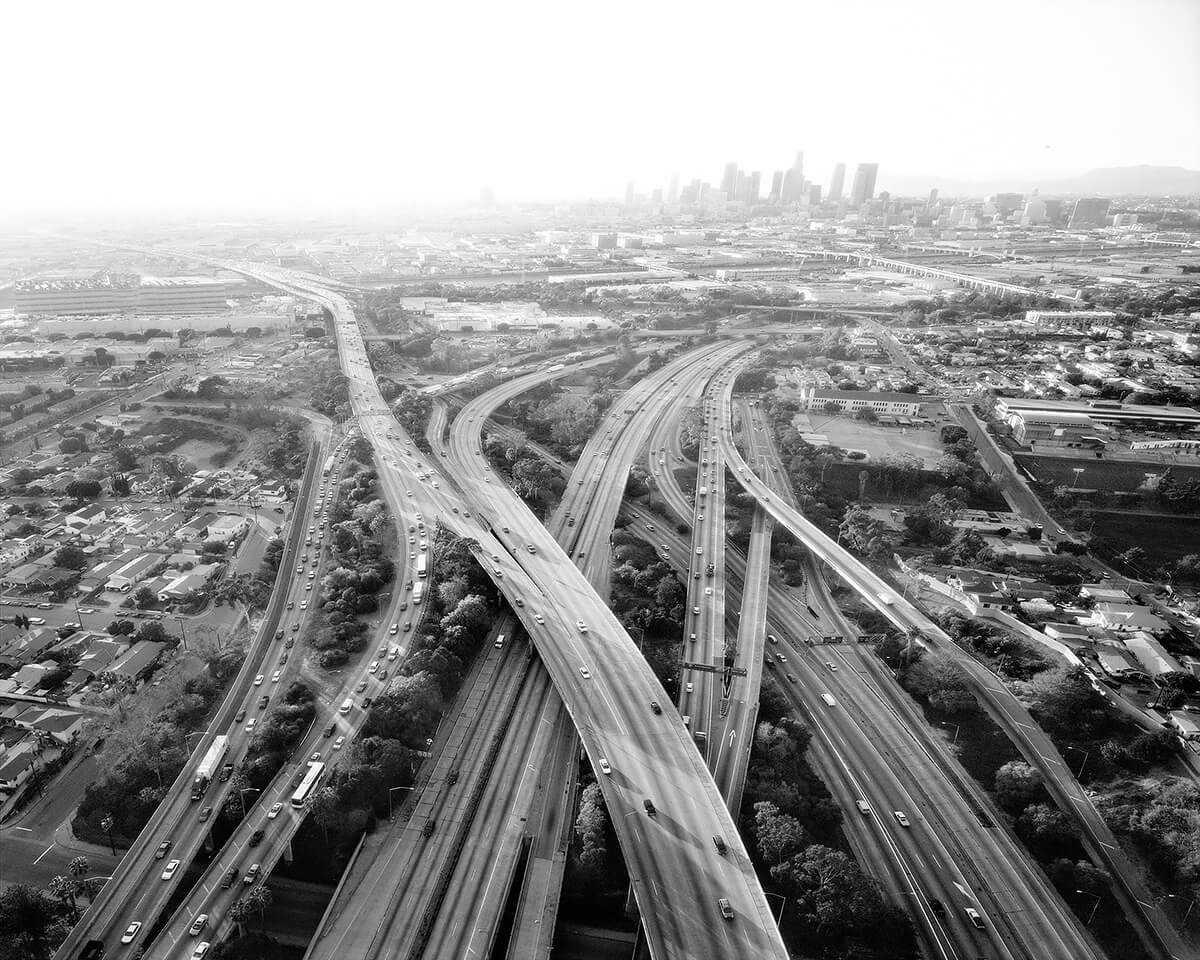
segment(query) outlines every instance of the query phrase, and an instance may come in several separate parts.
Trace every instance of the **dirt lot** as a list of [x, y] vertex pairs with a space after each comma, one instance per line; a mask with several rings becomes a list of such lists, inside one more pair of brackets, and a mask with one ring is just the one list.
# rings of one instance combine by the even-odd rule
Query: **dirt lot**
[[844, 416], [830, 417], [813, 413], [809, 418], [813, 425], [813, 431], [827, 436], [831, 444], [848, 449], [867, 451], [872, 462], [889, 455], [895, 456], [907, 454], [920, 458], [927, 469], [931, 469], [945, 452], [936, 429], [926, 428], [872, 425]]

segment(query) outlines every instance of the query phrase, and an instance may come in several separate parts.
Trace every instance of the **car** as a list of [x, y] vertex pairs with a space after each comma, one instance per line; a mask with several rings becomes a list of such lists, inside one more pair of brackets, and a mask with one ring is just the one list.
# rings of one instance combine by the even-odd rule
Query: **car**
[[326, 738], [331, 737], [335, 729], [335, 723], [329, 723], [325, 728], [322, 735]]
[[379, 668], [379, 664], [377, 660], [374, 660], [369, 663], [368, 672], [370, 674], [375, 674]]
[[273, 672], [271, 680], [272, 683], [277, 683], [281, 676], [281, 670], [277, 670]]
[[396, 648], [392, 647], [387, 654], [387, 658], [389, 662], [395, 661], [398, 656], [398, 652]]
[[527, 544], [527, 551], [531, 554], [536, 554], [536, 547], [532, 544]]
[[406, 633], [410, 631], [412, 627], [412, 623], [407, 621], [404, 625], [403, 630]]
[[871, 808], [869, 803], [863, 799], [855, 799], [855, 805], [861, 814], [866, 815], [871, 815]]
[[245, 728], [244, 728], [246, 732], [252, 732], [256, 724], [256, 718], [252, 717], [247, 721]]
[[648, 523], [645, 528], [650, 531], [654, 531], [656, 527], [652, 524]]
[[838, 670], [838, 666], [832, 662], [826, 662], [826, 665], [829, 670], [835, 672]]
[[906, 828], [910, 826], [910, 822], [906, 815], [903, 811], [893, 811], [893, 815], [898, 823], [902, 826]]
[[787, 663], [787, 657], [782, 654], [776, 654], [778, 661], [782, 663]]
[[718, 898], [718, 904], [723, 920], [731, 921], [736, 917], [730, 902], [727, 898]]
[[767, 634], [766, 638], [770, 643], [774, 644], [778, 644], [778, 639], [772, 634]]
[[933, 913], [938, 917], [942, 918], [946, 917], [946, 910], [944, 904], [938, 898], [930, 898], [929, 904]]
[[720, 855], [725, 855], [727, 851], [727, 846], [722, 836], [720, 835], [714, 835], [713, 838], [714, 845]]
[[202, 941], [195, 948], [191, 955], [190, 960], [204, 960], [208, 953], [211, 945], [209, 941]]
[[695, 632], [689, 634], [689, 642], [695, 643], [697, 639], [697, 636]]
[[298, 622], [293, 624], [291, 629], [293, 633], [298, 632], [300, 628], [300, 623]]
[[94, 614], [98, 611], [94, 608], [84, 607], [82, 608], [78, 608], [78, 613], [84, 615]]
[[261, 869], [259, 863], [253, 863], [243, 878], [243, 885], [250, 885], [254, 883], [258, 876]]
[[985, 929], [985, 924], [981, 915], [974, 907], [967, 907], [964, 912], [973, 925], [978, 929]]
[[713, 592], [712, 588], [710, 587], [706, 587], [705, 590], [705, 595], [708, 596], [712, 596]]
[[[289, 637], [285, 643], [285, 649], [289, 650], [293, 648], [295, 643], [295, 638]], [[283, 658], [279, 662], [285, 662]], [[283, 656], [286, 657], [286, 654]]]
[[696, 556], [697, 555], [702, 555], [703, 553], [703, 548], [701, 547], [697, 547], [695, 551]]
[[309, 757], [310, 762], [319, 762], [321, 758], [321, 753], [322, 752], [318, 751], [311, 754], [310, 759]]
[[164, 840], [156, 850], [155, 859], [163, 859], [172, 845], [172, 841], [168, 840]]
[[694, 692], [694, 686], [693, 682], [686, 682], [686, 692], [690, 694], [690, 693]]
[[598, 766], [603, 773], [610, 776], [612, 772], [611, 767], [607, 759], [601, 756], [598, 761]]
[[787, 672], [786, 676], [787, 680], [792, 683], [797, 683], [798, 681], [795, 675]]
[[586, 624], [581, 618], [576, 624], [578, 630], [582, 633], [587, 633], [588, 629]]
[[174, 859], [169, 861], [161, 875], [161, 880], [170, 880], [174, 875], [181, 864], [181, 860], [177, 859]]
[[254, 831], [251, 835], [248, 844], [251, 847], [257, 846], [261, 842], [266, 832], [261, 828]]
[[308, 606], [308, 601], [309, 600], [305, 599], [301, 601], [300, 610], [306, 610]]
[[701, 613], [699, 605], [692, 607], [692, 612], [694, 616], [697, 616]]
[[705, 518], [703, 513], [701, 513], [697, 515], [697, 520], [702, 522]]
[[545, 622], [543, 615], [539, 613], [535, 613], [534, 616], [535, 621], [539, 624], [544, 624]]
[[246, 712], [244, 708], [238, 711], [235, 715], [234, 719], [235, 723], [241, 723], [245, 718]]
[[258, 707], [261, 709], [265, 708], [269, 703], [269, 695], [263, 694], [259, 699], [258, 703]]
[[210, 805], [202, 809], [199, 815], [199, 821], [204, 822], [208, 820], [212, 814], [213, 809]]
[[581, 676], [585, 679], [590, 679], [591, 675], [589, 669], [581, 666], [579, 669]]
[[653, 713], [657, 715], [663, 713], [660, 705], [657, 701], [653, 700], [650, 703], [650, 707]]
[[301, 565], [297, 565], [296, 570], [296, 574], [303, 574], [305, 569], [302, 564]]
[[127, 927], [121, 939], [121, 944], [127, 944], [131, 943], [143, 925], [141, 921], [132, 921]]
[[643, 802], [645, 810], [648, 816], [653, 817], [656, 815], [656, 809], [651, 799], [647, 798]]
[[253, 684], [255, 686], [261, 686], [264, 680], [264, 675], [260, 674], [255, 677]]
[[305, 584], [305, 589], [306, 591], [310, 591], [314, 588], [312, 582], [309, 582]]

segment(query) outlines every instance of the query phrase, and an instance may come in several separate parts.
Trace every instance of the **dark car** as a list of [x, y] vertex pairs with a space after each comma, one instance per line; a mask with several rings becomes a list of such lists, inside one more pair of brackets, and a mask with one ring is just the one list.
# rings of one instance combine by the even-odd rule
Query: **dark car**
[[946, 910], [944, 904], [939, 899], [933, 898], [929, 901], [931, 909], [936, 916], [943, 918], [946, 916]]
[[249, 842], [249, 846], [252, 847], [256, 846], [260, 843], [264, 836], [264, 830], [258, 829], [252, 833]]
[[653, 713], [657, 715], [663, 713], [660, 704], [656, 701], [650, 701], [650, 707]]
[[269, 701], [269, 695], [264, 694], [260, 698], [258, 703], [259, 709], [264, 708], [268, 705]]
[[722, 855], [726, 854], [727, 848], [725, 841], [721, 835], [714, 835], [713, 840], [714, 844], [718, 852]]
[[155, 854], [155, 859], [163, 859], [171, 846], [171, 840], [164, 840], [159, 846]]
[[648, 798], [644, 800], [644, 807], [647, 814], [652, 817], [656, 815], [656, 809], [651, 799]]
[[222, 889], [229, 889], [237, 879], [239, 871], [237, 866], [233, 866], [227, 871], [222, 880], [220, 885]]
[[213, 811], [213, 806], [207, 806], [202, 809], [199, 815], [199, 821], [202, 822], [207, 821], [210, 817]]
[[323, 735], [327, 738], [333, 735], [335, 728], [335, 726], [332, 722], [325, 727]]

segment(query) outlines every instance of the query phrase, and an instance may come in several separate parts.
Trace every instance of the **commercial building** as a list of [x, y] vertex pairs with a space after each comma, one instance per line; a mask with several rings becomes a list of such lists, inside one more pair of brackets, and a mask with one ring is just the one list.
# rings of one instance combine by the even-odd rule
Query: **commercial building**
[[1068, 229], [1100, 228], [1107, 225], [1107, 215], [1112, 201], [1105, 198], [1080, 198], [1075, 203], [1068, 224]]
[[1076, 415], [1083, 414], [1096, 423], [1124, 427], [1168, 427], [1191, 430], [1200, 429], [1200, 411], [1189, 407], [1134, 404], [1103, 400], [1086, 401], [1047, 400], [1036, 398], [999, 397], [994, 410], [999, 418], [1012, 424], [1014, 415], [1038, 414], [1048, 423], [1055, 416], [1061, 416], [1062, 425], [1077, 425]]
[[869, 407], [877, 413], [904, 416], [917, 416], [925, 399], [909, 393], [862, 391], [850, 391], [809, 386], [799, 388], [799, 401], [809, 410], [820, 410], [830, 403], [837, 403], [842, 410], [851, 413]]
[[857, 166], [850, 197], [850, 203], [854, 206], [859, 206], [874, 198], [878, 169], [878, 163], [862, 163]]
[[806, 193], [804, 181], [803, 152], [798, 152], [795, 161], [790, 169], [785, 172], [782, 188], [782, 203], [798, 203], [806, 199]]
[[827, 197], [830, 202], [837, 202], [841, 200], [844, 188], [846, 167], [845, 163], [840, 162], [835, 165]]
[[126, 274], [101, 273], [85, 278], [35, 278], [17, 282], [13, 288], [16, 313], [23, 315], [50, 315], [55, 316], [129, 314], [154, 315], [217, 312], [226, 310], [230, 299], [244, 296], [250, 291], [245, 281], [237, 278], [185, 277], [157, 278]]

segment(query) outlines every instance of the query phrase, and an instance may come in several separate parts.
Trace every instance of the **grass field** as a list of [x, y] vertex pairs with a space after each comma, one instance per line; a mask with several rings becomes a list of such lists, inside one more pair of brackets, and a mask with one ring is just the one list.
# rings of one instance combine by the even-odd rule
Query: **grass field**
[[1200, 552], [1200, 517], [1151, 515], [1098, 510], [1094, 512], [1095, 520], [1094, 534], [1111, 538], [1128, 547], [1139, 546], [1145, 550], [1153, 566], [1176, 560], [1185, 555]]
[[[1158, 475], [1164, 472], [1168, 465], [1135, 462], [1060, 458], [1019, 454], [1014, 457], [1017, 464], [1029, 472], [1037, 482], [1046, 482], [1053, 486], [1064, 484], [1068, 486], [1076, 486], [1075, 468], [1083, 468], [1078, 480], [1078, 488], [1111, 492], [1135, 492], [1145, 480], [1148, 473]], [[1178, 479], [1200, 478], [1200, 467], [1176, 465], [1172, 467], [1172, 475]]]

